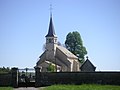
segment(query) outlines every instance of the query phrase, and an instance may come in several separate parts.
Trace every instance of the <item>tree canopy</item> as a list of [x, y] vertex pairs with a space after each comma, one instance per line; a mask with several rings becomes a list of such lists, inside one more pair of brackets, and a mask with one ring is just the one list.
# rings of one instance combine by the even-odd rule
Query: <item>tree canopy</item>
[[65, 44], [66, 48], [78, 57], [80, 62], [83, 62], [84, 61], [84, 57], [87, 53], [87, 51], [85, 47], [83, 46], [83, 42], [79, 33], [80, 32], [74, 31], [72, 32], [70, 32], [67, 34]]
[[11, 71], [12, 70], [8, 67], [4, 68], [6, 67], [0, 67], [0, 73], [7, 73]]

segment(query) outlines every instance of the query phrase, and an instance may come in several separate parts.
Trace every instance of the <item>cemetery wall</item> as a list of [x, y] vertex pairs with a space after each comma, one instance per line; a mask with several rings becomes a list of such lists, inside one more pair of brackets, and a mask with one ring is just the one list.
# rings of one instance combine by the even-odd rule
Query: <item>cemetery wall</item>
[[0, 73], [0, 86], [11, 86], [12, 82], [12, 74], [10, 73]]
[[[103, 84], [116, 85], [120, 85], [120, 72], [37, 72], [35, 78], [36, 76], [35, 81], [35, 85], [36, 87], [43, 86], [51, 85], [56, 84], [80, 84], [78, 85], [83, 84]], [[10, 73], [2, 73], [4, 74], [0, 74], [0, 86], [10, 86], [17, 87], [18, 85], [18, 83], [16, 77], [13, 73], [13, 75]], [[15, 77], [13, 77], [14, 75]], [[15, 80], [13, 79], [15, 78]]]
[[120, 72], [57, 72], [59, 73], [55, 72], [39, 72], [41, 73], [37, 74], [39, 76], [35, 79], [37, 79], [35, 83], [35, 86], [43, 86], [57, 84], [103, 84], [116, 85], [120, 85]]

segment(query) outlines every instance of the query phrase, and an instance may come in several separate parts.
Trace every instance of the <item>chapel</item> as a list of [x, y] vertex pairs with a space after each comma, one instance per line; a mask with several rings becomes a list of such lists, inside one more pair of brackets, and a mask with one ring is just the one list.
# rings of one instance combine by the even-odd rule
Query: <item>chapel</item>
[[51, 64], [53, 66], [55, 67], [55, 71], [58, 72], [75, 72], [80, 71], [80, 68], [81, 64], [78, 60], [78, 57], [76, 56], [64, 47], [59, 45], [58, 46], [57, 38], [57, 34], [56, 36], [55, 31], [53, 23], [52, 14], [50, 17], [49, 27], [47, 35], [45, 36], [46, 40], [46, 45], [44, 46], [46, 46], [45, 50], [42, 55], [39, 56], [38, 61], [36, 64], [36, 67], [39, 67], [41, 72], [48, 72]]
[[88, 56], [85, 58], [87, 58], [85, 62], [81, 65], [80, 70], [83, 72], [95, 72], [96, 68], [88, 58]]

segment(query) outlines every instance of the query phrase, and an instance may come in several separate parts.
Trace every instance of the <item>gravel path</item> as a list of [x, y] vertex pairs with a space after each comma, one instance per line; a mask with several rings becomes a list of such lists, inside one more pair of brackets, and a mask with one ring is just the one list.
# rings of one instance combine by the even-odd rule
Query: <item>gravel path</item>
[[28, 88], [22, 87], [18, 88], [13, 89], [15, 90], [41, 90], [39, 88], [31, 87], [26, 87]]

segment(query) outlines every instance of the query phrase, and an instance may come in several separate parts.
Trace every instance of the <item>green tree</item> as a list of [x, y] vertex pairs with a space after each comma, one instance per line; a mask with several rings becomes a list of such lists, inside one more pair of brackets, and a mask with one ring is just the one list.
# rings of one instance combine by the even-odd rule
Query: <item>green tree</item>
[[67, 49], [77, 56], [78, 57], [80, 62], [83, 63], [84, 61], [84, 57], [87, 53], [87, 51], [85, 47], [83, 46], [83, 42], [79, 33], [80, 32], [75, 31], [68, 33], [68, 35], [66, 37], [65, 45]]
[[53, 66], [52, 63], [50, 63], [47, 69], [49, 72], [53, 72], [56, 71], [54, 64]]
[[9, 73], [11, 71], [9, 67], [6, 67], [6, 69], [3, 65], [3, 67], [0, 67], [0, 73]]

